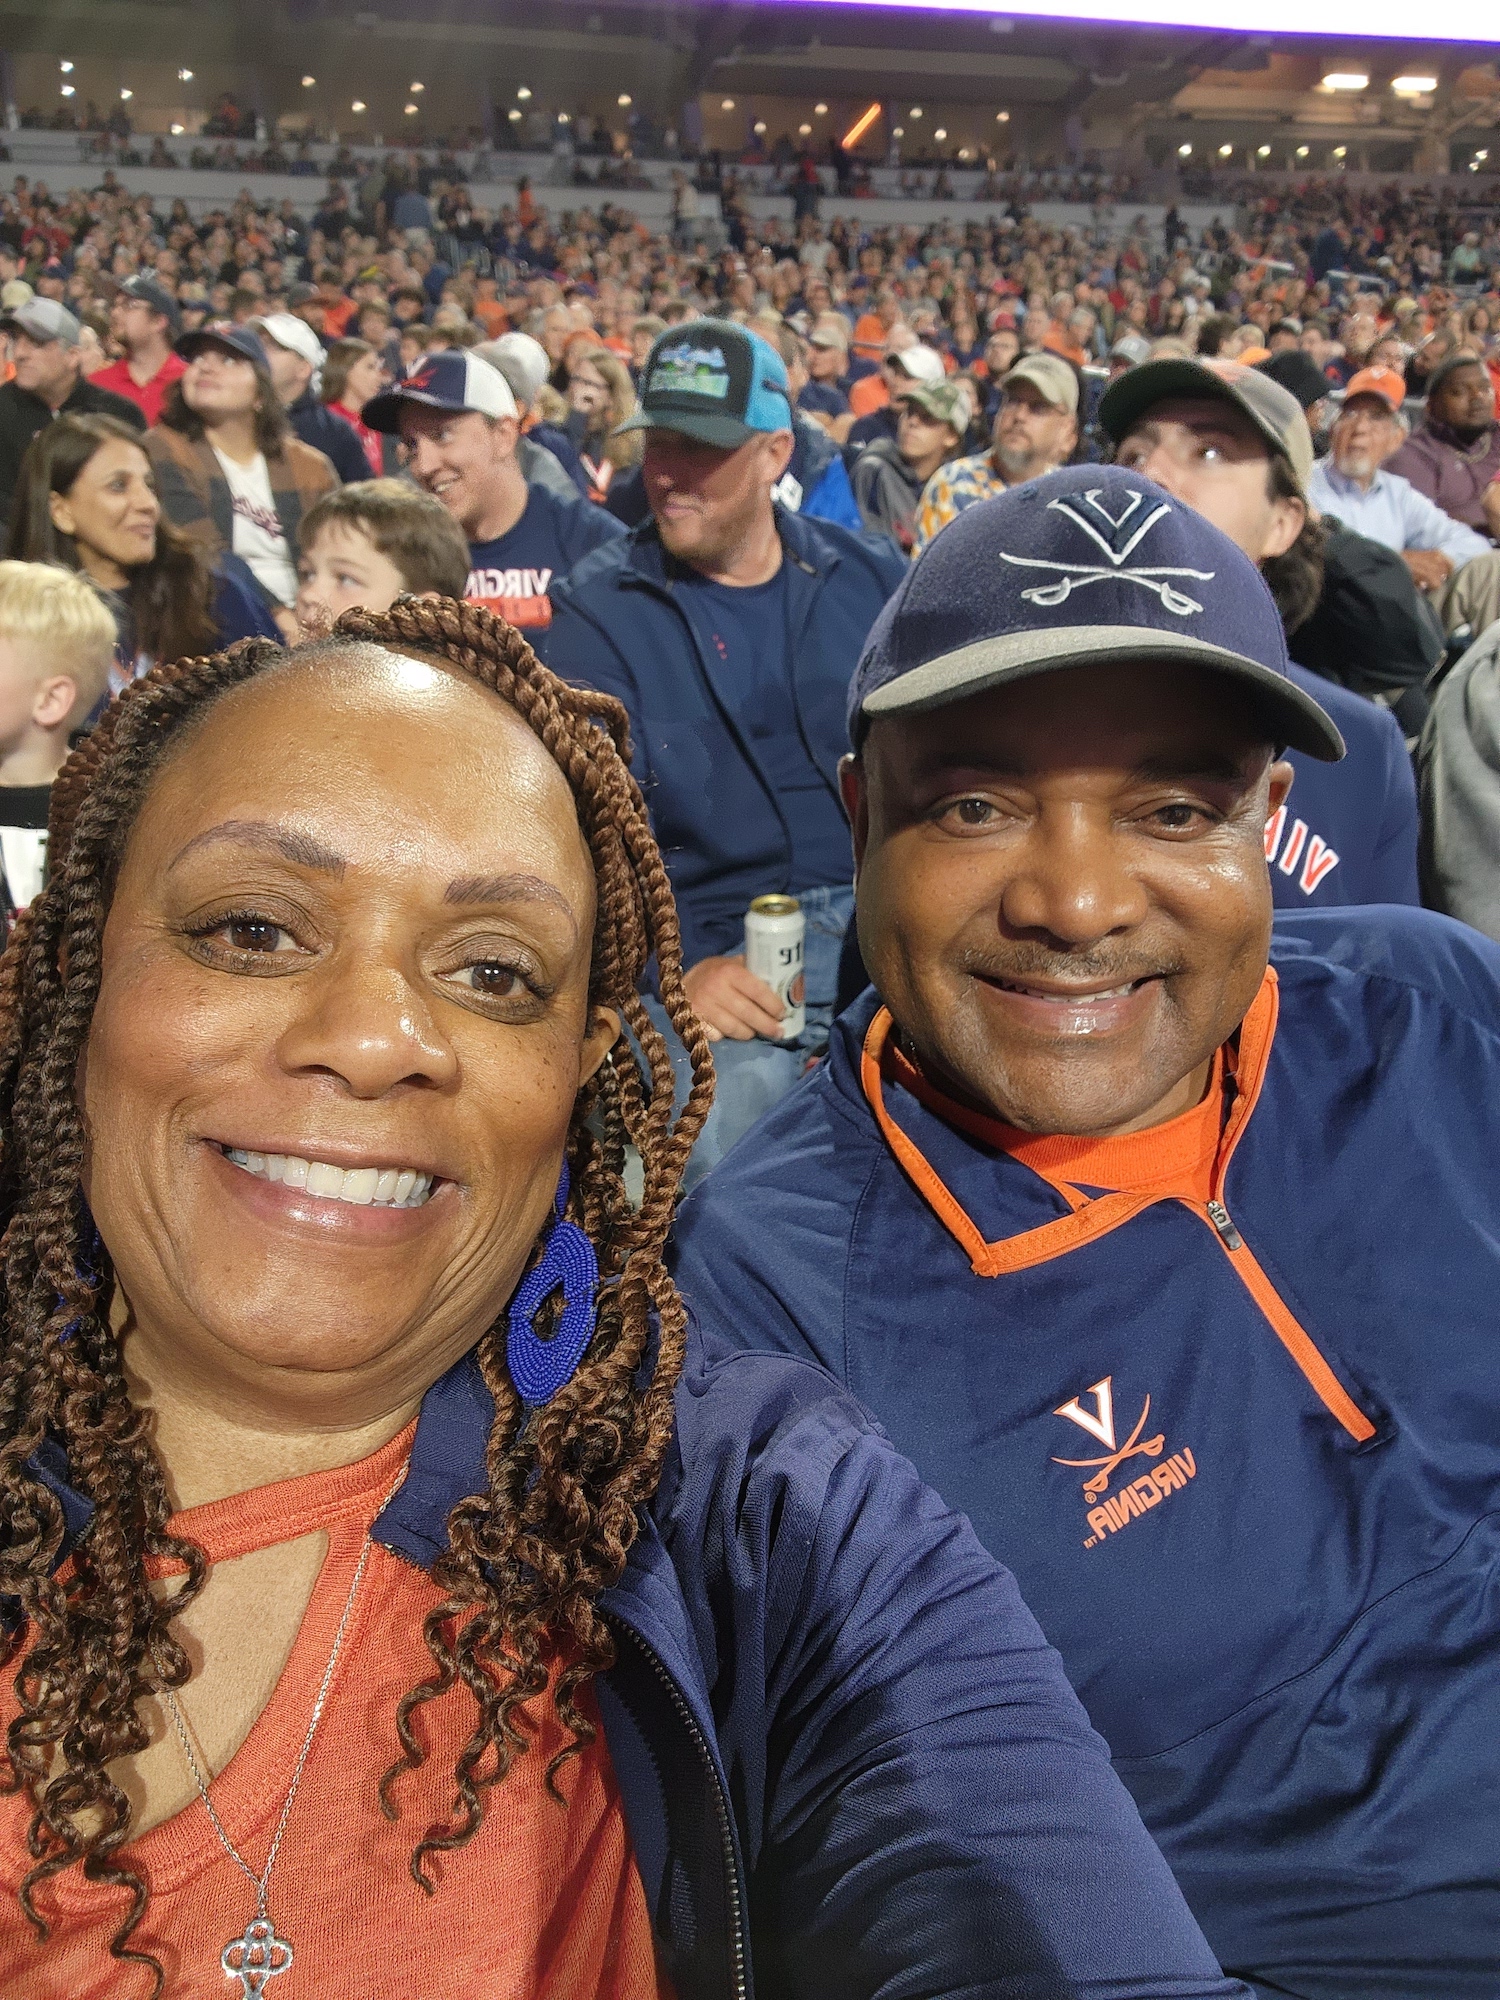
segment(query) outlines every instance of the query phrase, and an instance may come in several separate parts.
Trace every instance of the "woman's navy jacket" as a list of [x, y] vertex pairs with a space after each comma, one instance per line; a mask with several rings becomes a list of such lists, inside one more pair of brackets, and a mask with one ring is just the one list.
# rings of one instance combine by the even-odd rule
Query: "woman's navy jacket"
[[[807, 1363], [706, 1347], [694, 1333], [665, 1474], [619, 1582], [602, 1600], [619, 1652], [596, 1691], [663, 1962], [678, 2000], [898, 2000], [1243, 2000], [1244, 1989], [1223, 1977], [1015, 1585], [837, 1384]], [[492, 1405], [471, 1356], [436, 1384], [424, 1400], [407, 1478], [374, 1525], [377, 1540], [425, 1568], [442, 1549], [453, 1504], [482, 1488]], [[88, 1516], [51, 1451], [43, 1472], [77, 1533]]]

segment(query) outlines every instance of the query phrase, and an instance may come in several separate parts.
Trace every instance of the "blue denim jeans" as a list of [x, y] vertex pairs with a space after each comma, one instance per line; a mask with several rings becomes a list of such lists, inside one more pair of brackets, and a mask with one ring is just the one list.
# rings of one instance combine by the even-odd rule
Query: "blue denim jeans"
[[[823, 887], [798, 893], [806, 924], [804, 965], [805, 1027], [801, 1036], [789, 1042], [722, 1039], [712, 1045], [717, 1081], [715, 1103], [688, 1164], [683, 1187], [696, 1185], [751, 1126], [788, 1092], [826, 1048], [833, 1016], [841, 948], [854, 908], [853, 887]], [[667, 1041], [677, 1078], [677, 1104], [684, 1102], [690, 1083], [688, 1057], [657, 998], [646, 996], [645, 1005]]]

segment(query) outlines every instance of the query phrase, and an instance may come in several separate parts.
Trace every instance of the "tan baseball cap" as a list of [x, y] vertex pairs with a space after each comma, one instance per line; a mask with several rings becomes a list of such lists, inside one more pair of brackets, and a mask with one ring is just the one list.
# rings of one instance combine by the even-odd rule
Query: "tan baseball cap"
[[1164, 358], [1144, 363], [1120, 376], [1105, 392], [1099, 404], [1098, 421], [1105, 432], [1117, 446], [1153, 406], [1170, 399], [1212, 399], [1228, 402], [1243, 411], [1290, 470], [1299, 490], [1304, 493], [1314, 464], [1312, 439], [1303, 409], [1291, 392], [1262, 371], [1237, 361]]
[[1018, 382], [1027, 382], [1054, 407], [1076, 418], [1079, 407], [1079, 378], [1071, 365], [1060, 357], [1044, 351], [1038, 351], [1024, 357], [1013, 366], [1002, 379], [1000, 386], [1003, 393]]

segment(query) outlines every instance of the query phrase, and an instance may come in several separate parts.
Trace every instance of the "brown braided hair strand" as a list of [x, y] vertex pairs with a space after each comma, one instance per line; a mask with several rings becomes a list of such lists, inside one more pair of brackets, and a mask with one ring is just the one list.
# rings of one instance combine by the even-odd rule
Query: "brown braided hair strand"
[[[601, 1273], [594, 1338], [575, 1376], [543, 1410], [527, 1410], [507, 1375], [504, 1313], [481, 1336], [475, 1356], [495, 1405], [483, 1491], [455, 1507], [435, 1579], [446, 1599], [424, 1622], [433, 1672], [401, 1700], [394, 1721], [400, 1754], [380, 1782], [381, 1806], [395, 1819], [398, 1781], [425, 1761], [413, 1715], [463, 1682], [476, 1707], [474, 1726], [456, 1765], [448, 1824], [427, 1829], [412, 1853], [412, 1875], [430, 1893], [428, 1856], [463, 1847], [480, 1825], [485, 1791], [503, 1778], [530, 1741], [525, 1705], [549, 1686], [570, 1739], [547, 1778], [595, 1734], [581, 1698], [589, 1680], [614, 1662], [613, 1642], [595, 1602], [620, 1575], [669, 1446], [687, 1322], [663, 1257], [683, 1168], [713, 1098], [708, 1040], [683, 991], [680, 937], [670, 885], [629, 760], [626, 712], [613, 698], [572, 688], [545, 669], [520, 634], [483, 609], [451, 600], [404, 600], [382, 615], [347, 612], [330, 637], [290, 654], [263, 640], [153, 671], [123, 694], [69, 759], [53, 788], [49, 885], [18, 923], [0, 969], [0, 1593], [20, 1610], [2, 1658], [16, 1661], [17, 1713], [6, 1734], [9, 1791], [25, 1790], [33, 1810], [21, 1907], [45, 1936], [33, 1891], [66, 1867], [131, 1894], [111, 1952], [163, 1978], [155, 1958], [129, 1946], [148, 1906], [149, 1887], [117, 1854], [130, 1835], [130, 1805], [106, 1766], [145, 1747], [140, 1698], [185, 1684], [190, 1663], [170, 1628], [206, 1580], [203, 1551], [168, 1532], [170, 1505], [145, 1414], [130, 1403], [111, 1317], [115, 1277], [82, 1199], [85, 1135], [75, 1084], [100, 987], [103, 928], [125, 844], [156, 772], [222, 694], [258, 676], [382, 648], [470, 676], [510, 705], [544, 744], [568, 780], [597, 878], [590, 1002], [618, 1010], [626, 1027], [575, 1105], [569, 1131], [570, 1213], [595, 1243]], [[48, 1442], [65, 1452], [68, 1480], [93, 1506], [92, 1523], [61, 1575], [55, 1569], [66, 1531], [60, 1498], [30, 1464]], [[673, 1064], [637, 990], [654, 955], [663, 1005], [691, 1060], [692, 1088], [675, 1122]], [[147, 1586], [147, 1563], [161, 1557], [185, 1572], [165, 1601]], [[633, 1211], [623, 1179], [627, 1144], [642, 1160], [644, 1197]]]

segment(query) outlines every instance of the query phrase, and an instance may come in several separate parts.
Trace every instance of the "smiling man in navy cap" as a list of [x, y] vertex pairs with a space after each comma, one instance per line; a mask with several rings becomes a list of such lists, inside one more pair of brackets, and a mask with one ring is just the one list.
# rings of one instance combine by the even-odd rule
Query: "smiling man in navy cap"
[[1335, 761], [1339, 732], [1288, 671], [1281, 620], [1254, 563], [1200, 515], [1125, 468], [1082, 467], [974, 506], [936, 537], [872, 632], [853, 684], [845, 784], [858, 862], [858, 935], [876, 987], [836, 1023], [827, 1063], [771, 1112], [688, 1201], [679, 1224], [678, 1282], [707, 1330], [816, 1357], [845, 1381], [1019, 1578], [1225, 1966], [1268, 1994], [1315, 2000], [1491, 2000], [1500, 1987], [1500, 1883], [1489, 1860], [1500, 1775], [1500, 1375], [1494, 1366], [1493, 1301], [1500, 1288], [1500, 950], [1461, 926], [1413, 909], [1302, 911], [1273, 920], [1265, 828], [1288, 795], [1284, 748]]

